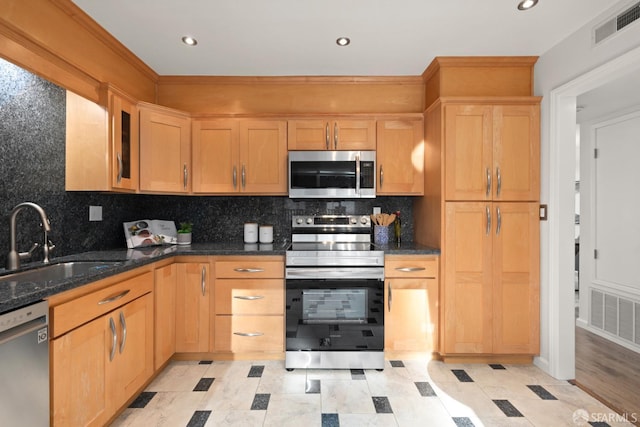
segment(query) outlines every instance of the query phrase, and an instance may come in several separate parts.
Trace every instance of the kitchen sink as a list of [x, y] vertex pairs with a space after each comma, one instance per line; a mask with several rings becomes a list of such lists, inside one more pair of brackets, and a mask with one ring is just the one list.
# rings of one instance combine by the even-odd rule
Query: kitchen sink
[[96, 273], [104, 269], [110, 268], [121, 264], [121, 262], [115, 261], [71, 261], [47, 265], [33, 269], [8, 274], [0, 276], [0, 285], [6, 283], [11, 283], [44, 282], [57, 281], [71, 278], [75, 276], [83, 275], [91, 273]]

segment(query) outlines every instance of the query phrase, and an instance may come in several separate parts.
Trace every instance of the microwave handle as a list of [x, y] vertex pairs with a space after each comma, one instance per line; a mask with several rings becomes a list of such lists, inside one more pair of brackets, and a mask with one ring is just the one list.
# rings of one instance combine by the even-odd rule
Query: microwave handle
[[355, 158], [356, 164], [356, 194], [360, 196], [360, 189], [361, 171], [360, 156], [358, 153]]

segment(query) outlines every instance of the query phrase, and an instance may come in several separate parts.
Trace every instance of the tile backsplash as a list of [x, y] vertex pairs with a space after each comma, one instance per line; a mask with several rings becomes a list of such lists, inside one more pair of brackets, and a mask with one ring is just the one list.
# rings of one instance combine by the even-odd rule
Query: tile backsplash
[[[381, 197], [374, 199], [350, 200], [292, 200], [287, 197], [215, 196], [173, 196], [112, 194], [89, 192], [66, 192], [64, 188], [65, 142], [65, 90], [0, 58], [0, 211], [0, 268], [4, 267], [9, 249], [9, 216], [12, 208], [19, 203], [29, 201], [39, 204], [46, 210], [51, 223], [50, 239], [56, 246], [53, 257], [86, 251], [112, 249], [126, 247], [121, 223], [138, 219], [163, 219], [177, 222], [190, 221], [194, 224], [193, 242], [243, 241], [243, 222], [255, 222], [274, 225], [274, 238], [277, 242], [290, 237], [291, 214], [369, 214], [374, 206], [380, 206], [383, 212], [401, 211], [403, 220], [403, 241], [411, 241], [413, 236], [412, 217], [413, 197]], [[39, 216], [32, 210], [24, 209], [17, 217], [18, 228], [17, 249], [24, 252], [35, 242], [43, 242]], [[89, 222], [89, 206], [103, 206], [103, 222]], [[41, 251], [33, 259], [41, 259]]]

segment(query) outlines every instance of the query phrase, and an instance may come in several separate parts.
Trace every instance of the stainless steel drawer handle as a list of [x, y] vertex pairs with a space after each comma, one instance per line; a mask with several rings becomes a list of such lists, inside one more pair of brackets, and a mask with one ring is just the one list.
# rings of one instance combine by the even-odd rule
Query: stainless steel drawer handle
[[234, 296], [235, 299], [246, 300], [257, 300], [262, 299], [265, 297], [260, 295], [255, 295], [253, 296]]
[[234, 271], [241, 273], [253, 273], [264, 272], [264, 269], [258, 268], [235, 268]]
[[116, 351], [117, 345], [117, 335], [115, 323], [112, 317], [110, 317], [109, 321], [110, 327], [112, 334], [112, 347], [109, 360], [111, 361], [114, 359]]
[[391, 312], [392, 304], [392, 284], [390, 281], [388, 284], [388, 311]]
[[184, 164], [183, 169], [183, 187], [186, 191], [187, 188], [188, 182], [188, 171], [187, 166], [188, 165]]
[[487, 167], [486, 170], [486, 176], [487, 180], [486, 189], [486, 197], [489, 197], [491, 194], [491, 173], [490, 168]]
[[237, 167], [235, 166], [233, 168], [232, 177], [233, 189], [237, 188]]
[[118, 185], [121, 181], [123, 177], [123, 162], [122, 157], [120, 153], [117, 153], [118, 170], [117, 179], [117, 181]]
[[405, 272], [412, 272], [423, 271], [427, 269], [423, 267], [422, 267], [400, 267], [395, 269], [398, 271]]
[[116, 295], [108, 297], [98, 302], [98, 305], [101, 305], [110, 303], [120, 299], [127, 295], [130, 291], [131, 290], [126, 290]]
[[247, 333], [241, 332], [234, 332], [234, 335], [249, 337], [254, 337], [263, 336], [264, 334], [260, 332], [251, 332]]
[[206, 292], [206, 269], [203, 265], [201, 273], [201, 285], [202, 295], [205, 296]]
[[122, 339], [119, 350], [120, 354], [122, 354], [124, 350], [126, 342], [127, 336], [127, 327], [125, 317], [123, 312], [121, 310], [120, 315], [120, 321], [122, 326], [122, 330], [123, 334], [122, 335]]

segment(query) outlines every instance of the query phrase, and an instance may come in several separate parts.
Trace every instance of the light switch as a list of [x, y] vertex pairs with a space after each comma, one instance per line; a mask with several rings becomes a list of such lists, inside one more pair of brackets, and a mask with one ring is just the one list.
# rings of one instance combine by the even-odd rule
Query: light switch
[[89, 206], [89, 221], [102, 221], [103, 219], [102, 210], [102, 206]]

